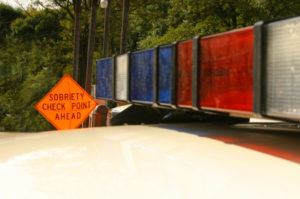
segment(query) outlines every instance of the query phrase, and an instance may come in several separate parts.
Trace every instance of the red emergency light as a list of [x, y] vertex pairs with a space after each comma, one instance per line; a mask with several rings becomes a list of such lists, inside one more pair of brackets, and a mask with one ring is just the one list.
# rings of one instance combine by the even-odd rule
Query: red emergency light
[[254, 36], [254, 28], [252, 27], [245, 28], [202, 37], [199, 41], [200, 50], [199, 55], [201, 59], [199, 59], [200, 64], [201, 76], [199, 104], [202, 109], [223, 112], [227, 113], [247, 116], [252, 115], [253, 107], [253, 58]]
[[176, 73], [177, 79], [176, 83], [177, 97], [177, 106], [183, 108], [197, 109], [199, 107], [197, 106], [198, 96], [197, 92], [198, 78], [198, 37], [191, 40], [179, 42], [177, 45], [177, 75]]

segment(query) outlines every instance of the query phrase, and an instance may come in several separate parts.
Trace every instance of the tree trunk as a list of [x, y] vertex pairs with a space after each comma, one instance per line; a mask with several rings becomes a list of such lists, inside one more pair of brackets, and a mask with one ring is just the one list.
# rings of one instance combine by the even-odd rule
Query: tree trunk
[[127, 44], [127, 38], [128, 26], [129, 10], [129, 0], [123, 0], [123, 10], [122, 23], [121, 36], [120, 53], [122, 54], [126, 52]]
[[103, 58], [108, 57], [108, 49], [109, 39], [110, 23], [111, 6], [111, 0], [109, 0], [108, 3], [108, 5], [106, 9], [105, 10], [105, 20], [104, 33], [103, 54]]
[[85, 88], [86, 72], [87, 61], [88, 43], [89, 25], [90, 24], [84, 24], [83, 31], [80, 36], [80, 48], [79, 65], [78, 78], [78, 82], [81, 86], [81, 87]]
[[78, 81], [79, 62], [80, 42], [80, 23], [81, 5], [81, 0], [75, 0], [74, 3], [75, 18], [74, 23], [74, 32], [73, 51], [73, 75], [72, 73], [73, 78], [77, 83]]
[[90, 21], [89, 35], [88, 44], [87, 64], [86, 71], [86, 76], [85, 89], [90, 95], [91, 87], [92, 67], [93, 63], [93, 58], [95, 42], [96, 25], [96, 21], [97, 11], [98, 7], [97, 0], [92, 0], [91, 14]]

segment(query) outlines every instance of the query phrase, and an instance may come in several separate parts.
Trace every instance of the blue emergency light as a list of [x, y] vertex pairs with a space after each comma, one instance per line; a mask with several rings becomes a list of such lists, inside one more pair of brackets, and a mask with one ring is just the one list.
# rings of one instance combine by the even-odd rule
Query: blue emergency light
[[158, 103], [161, 105], [175, 106], [176, 104], [176, 43], [173, 44], [161, 46], [159, 47], [158, 58]]
[[133, 102], [151, 104], [154, 102], [155, 96], [154, 97], [155, 90], [154, 92], [156, 80], [155, 79], [156, 75], [155, 50], [157, 49], [153, 48], [155, 49], [151, 49], [140, 51], [135, 52], [131, 54], [131, 81], [130, 79], [131, 86], [130, 84], [131, 99]]
[[96, 98], [107, 99], [113, 99], [114, 97], [114, 57], [108, 57], [110, 58], [106, 58], [98, 60], [97, 59], [96, 66]]

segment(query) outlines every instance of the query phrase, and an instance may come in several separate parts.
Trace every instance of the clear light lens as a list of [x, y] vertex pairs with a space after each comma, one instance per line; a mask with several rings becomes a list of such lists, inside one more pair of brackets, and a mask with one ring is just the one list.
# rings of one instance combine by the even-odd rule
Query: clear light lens
[[266, 60], [266, 114], [272, 116], [287, 117], [300, 119], [300, 17], [269, 23], [264, 28], [265, 38], [264, 43]]
[[132, 53], [131, 56], [131, 90], [130, 88], [131, 94], [131, 100], [135, 101], [144, 102], [153, 102], [153, 83], [154, 55], [154, 51], [155, 50], [151, 49], [150, 50], [146, 50]]
[[172, 59], [172, 55], [173, 47], [171, 46], [166, 46], [164, 47], [160, 47], [159, 50], [159, 66], [158, 64], [159, 70], [159, 74], [158, 79], [159, 77], [158, 85], [159, 93], [158, 100], [159, 98], [159, 103], [164, 103], [169, 104], [171, 103], [172, 83], [172, 76], [171, 78], [172, 72], [172, 68], [173, 64]]
[[96, 97], [99, 98], [110, 99], [112, 98], [113, 88], [113, 73], [112, 75], [113, 69], [113, 58], [108, 58], [106, 59], [98, 60], [96, 64]]
[[200, 42], [201, 50], [200, 49], [201, 57], [201, 83], [200, 88], [201, 93], [200, 100], [201, 107], [204, 109], [210, 109], [228, 112], [244, 111], [249, 112], [253, 112], [253, 59], [254, 37], [254, 31], [253, 27], [250, 27], [233, 31], [202, 37]]
[[128, 88], [128, 77], [129, 79], [128, 69], [129, 65], [127, 64], [129, 63], [128, 60], [129, 59], [128, 54], [123, 54], [125, 55], [121, 55], [116, 58], [116, 99], [119, 100], [125, 101], [130, 100], [127, 98]]

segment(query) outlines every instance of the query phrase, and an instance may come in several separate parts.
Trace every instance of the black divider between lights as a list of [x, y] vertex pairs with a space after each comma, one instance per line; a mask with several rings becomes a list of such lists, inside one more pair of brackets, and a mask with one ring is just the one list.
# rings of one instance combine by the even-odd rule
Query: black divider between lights
[[199, 93], [201, 92], [200, 89], [200, 83], [199, 79], [201, 70], [199, 70], [199, 61], [201, 60], [199, 52], [200, 51], [199, 44], [199, 39], [201, 39], [200, 35], [193, 38], [193, 62], [192, 85], [192, 109], [197, 110], [199, 110], [199, 105], [198, 103], [200, 95]]

